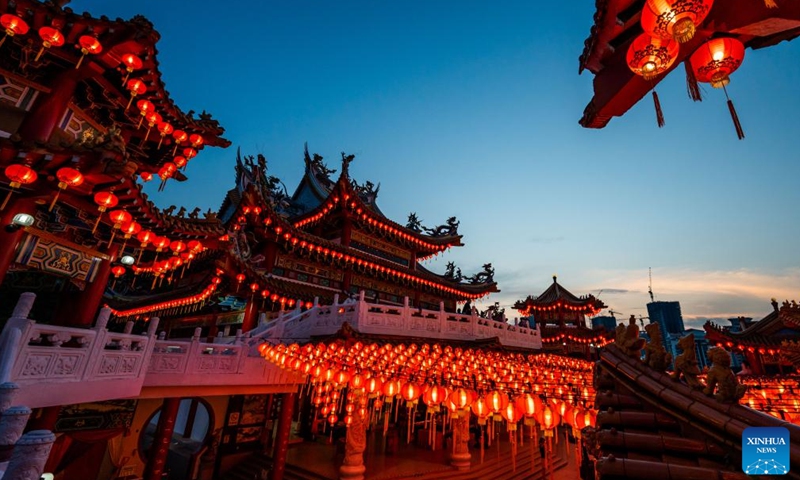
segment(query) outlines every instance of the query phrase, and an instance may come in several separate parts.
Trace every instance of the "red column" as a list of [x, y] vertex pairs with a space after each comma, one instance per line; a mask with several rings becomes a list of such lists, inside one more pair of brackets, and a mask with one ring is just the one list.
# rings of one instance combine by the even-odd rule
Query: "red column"
[[4, 278], [16, 255], [16, 249], [19, 242], [24, 235], [24, 231], [20, 228], [11, 227], [11, 223], [14, 216], [19, 213], [26, 213], [34, 216], [36, 207], [34, 202], [30, 199], [18, 197], [21, 193], [17, 192], [11, 198], [9, 203], [3, 211], [0, 211], [0, 284], [2, 284]]
[[282, 395], [281, 411], [277, 426], [276, 441], [273, 454], [273, 465], [270, 480], [283, 480], [290, 432], [296, 393], [287, 393]]
[[111, 258], [108, 260], [101, 260], [96, 274], [94, 279], [91, 283], [87, 284], [83, 291], [77, 294], [70, 310], [66, 317], [70, 326], [87, 326], [91, 327], [94, 323], [97, 312], [101, 305], [102, 299], [109, 280], [113, 261], [115, 261], [119, 245], [113, 244], [103, 252]]
[[30, 417], [26, 426], [26, 431], [39, 430], [46, 430], [55, 431], [55, 426], [62, 406], [50, 406], [52, 407], [47, 407], [36, 409], [35, 413]]
[[253, 294], [247, 303], [245, 309], [244, 317], [242, 325], [242, 332], [245, 333], [253, 329], [257, 326], [258, 313], [257, 302], [255, 298], [255, 294]]
[[180, 398], [165, 398], [162, 406], [160, 415], [152, 445], [148, 453], [148, 457], [143, 479], [145, 480], [160, 480], [164, 469], [173, 433], [174, 427], [180, 404]]
[[25, 117], [18, 130], [19, 135], [26, 141], [47, 142], [53, 131], [66, 110], [80, 79], [78, 70], [70, 69], [59, 75], [51, 85], [52, 91], [48, 94], [40, 93], [30, 112]]

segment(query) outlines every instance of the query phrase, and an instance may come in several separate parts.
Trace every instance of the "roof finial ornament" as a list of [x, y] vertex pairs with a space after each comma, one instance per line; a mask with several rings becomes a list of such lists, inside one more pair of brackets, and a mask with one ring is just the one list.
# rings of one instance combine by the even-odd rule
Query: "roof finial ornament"
[[776, 299], [775, 297], [771, 298], [771, 304], [775, 312], [776, 310], [776, 313], [779, 309], [779, 305]]
[[554, 283], [557, 283], [557, 274], [554, 273], [552, 276]]
[[350, 154], [352, 155], [346, 155], [345, 152], [341, 152], [342, 158], [342, 174], [348, 176], [349, 176], [349, 164], [354, 160], [355, 156], [356, 155]]

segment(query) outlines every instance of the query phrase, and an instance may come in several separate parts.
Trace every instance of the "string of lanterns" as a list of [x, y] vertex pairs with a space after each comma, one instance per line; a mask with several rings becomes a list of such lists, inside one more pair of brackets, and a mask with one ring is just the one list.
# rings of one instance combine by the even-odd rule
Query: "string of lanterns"
[[577, 337], [563, 333], [552, 337], [542, 337], [542, 343], [561, 343], [565, 342], [570, 343], [576, 343], [596, 346], [597, 348], [603, 347], [614, 341], [602, 335], [588, 338], [578, 337]]
[[[587, 361], [552, 355], [527, 355], [468, 348], [424, 344], [396, 345], [337, 340], [327, 343], [261, 345], [258, 349], [265, 359], [284, 369], [306, 376], [307, 384], [302, 390], [309, 393], [317, 415], [323, 415], [331, 425], [338, 423], [341, 414], [346, 425], [351, 425], [355, 413], [376, 423], [383, 417], [384, 432], [393, 413], [396, 421], [399, 410], [404, 407], [413, 419], [420, 402], [425, 405], [426, 425], [431, 424], [435, 430], [439, 414], [447, 418], [468, 418], [472, 413], [482, 428], [489, 421], [490, 434], [498, 428], [492, 425], [505, 420], [508, 433], [515, 432], [520, 419], [533, 430], [535, 425], [542, 429], [545, 436], [552, 437], [554, 429], [563, 422], [578, 431], [595, 423], [596, 413], [590, 406], [595, 394], [592, 386], [593, 364]], [[415, 422], [407, 422], [409, 440], [413, 433]]]
[[800, 396], [797, 391], [800, 387], [800, 377], [795, 376], [789, 377], [762, 377], [740, 376], [739, 382], [749, 387], [740, 403], [753, 409], [761, 411], [786, 421], [800, 425]]
[[171, 310], [182, 310], [188, 307], [196, 307], [201, 303], [206, 301], [214, 292], [221, 281], [218, 277], [214, 277], [207, 287], [201, 292], [197, 294], [185, 297], [127, 310], [119, 310], [111, 309], [113, 315], [117, 317], [127, 317], [138, 316], [155, 312], [168, 312]]
[[603, 308], [596, 308], [590, 305], [581, 305], [579, 306], [573, 305], [564, 300], [558, 300], [558, 301], [548, 305], [533, 305], [529, 304], [521, 309], [517, 309], [522, 316], [529, 316], [535, 312], [550, 312], [560, 310], [565, 310], [575, 312], [583, 313], [590, 316], [596, 316]]
[[[645, 31], [631, 42], [626, 55], [626, 62], [631, 71], [654, 84], [654, 80], [671, 69], [680, 54], [681, 46], [693, 38], [697, 28], [706, 18], [713, 4], [713, 0], [695, 0], [688, 2], [680, 0], [646, 0], [641, 17], [641, 27]], [[743, 139], [744, 133], [735, 108], [727, 93], [726, 86], [729, 82], [729, 77], [741, 64], [744, 57], [744, 45], [737, 38], [727, 37], [710, 39], [694, 51], [686, 64], [688, 90], [692, 99], [696, 101], [701, 99], [697, 82], [708, 83], [715, 88], [722, 88], [725, 93], [728, 107], [738, 138]], [[654, 87], [652, 93], [658, 126], [662, 127], [664, 123], [663, 111], [657, 94]]]

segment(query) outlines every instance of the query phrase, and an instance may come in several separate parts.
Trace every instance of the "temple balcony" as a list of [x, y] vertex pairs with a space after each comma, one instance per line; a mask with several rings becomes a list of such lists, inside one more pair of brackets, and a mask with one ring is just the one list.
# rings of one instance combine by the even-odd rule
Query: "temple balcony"
[[173, 396], [209, 395], [216, 391], [222, 394], [287, 392], [294, 390], [299, 380], [265, 361], [245, 346], [242, 337], [230, 345], [200, 342], [199, 331], [189, 340], [167, 340], [156, 336], [158, 318], [151, 318], [147, 331], [141, 334], [132, 334], [133, 323], [129, 321], [123, 333], [109, 332], [106, 327], [110, 314], [109, 308], [102, 309], [93, 328], [87, 329], [38, 324], [28, 317], [35, 298], [33, 293], [24, 293], [21, 297], [0, 336], [0, 383], [12, 382], [20, 387], [14, 401], [33, 408], [124, 398], [158, 398]]
[[363, 290], [357, 299], [349, 299], [339, 304], [337, 294], [332, 305], [326, 306], [316, 305], [304, 312], [297, 310], [286, 312], [252, 332], [251, 344], [262, 338], [272, 342], [290, 343], [307, 341], [314, 337], [332, 335], [339, 331], [345, 324], [361, 334], [457, 341], [471, 341], [495, 339], [503, 346], [522, 349], [539, 350], [543, 347], [539, 328], [525, 328], [481, 317], [474, 312], [467, 314], [446, 312], [442, 302], [438, 311], [409, 307], [409, 298], [405, 297], [403, 306], [367, 303]]

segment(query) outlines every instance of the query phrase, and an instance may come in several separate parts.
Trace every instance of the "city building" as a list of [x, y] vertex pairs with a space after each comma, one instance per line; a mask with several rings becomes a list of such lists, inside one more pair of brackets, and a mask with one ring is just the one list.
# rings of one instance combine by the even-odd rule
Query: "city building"
[[685, 329], [680, 307], [680, 303], [676, 301], [655, 301], [647, 304], [647, 307], [650, 323], [658, 323], [660, 327], [662, 338], [665, 348], [670, 349], [668, 341], [671, 334], [679, 335], [684, 333]]
[[608, 331], [615, 331], [617, 324], [617, 319], [613, 316], [596, 316], [591, 319], [593, 329], [603, 328]]

